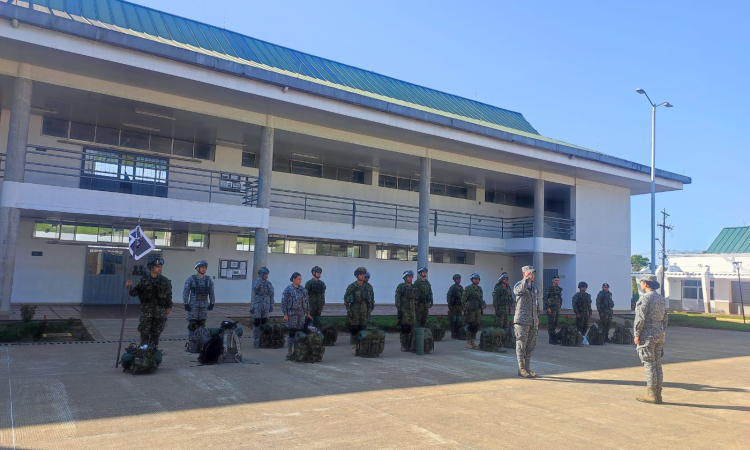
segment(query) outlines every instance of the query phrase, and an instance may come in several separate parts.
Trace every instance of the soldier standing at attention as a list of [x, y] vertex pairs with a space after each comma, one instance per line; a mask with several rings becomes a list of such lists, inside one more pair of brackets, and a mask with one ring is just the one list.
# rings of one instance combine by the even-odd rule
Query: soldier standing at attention
[[371, 309], [370, 305], [375, 303], [371, 296], [372, 290], [369, 284], [364, 281], [365, 275], [367, 271], [365, 267], [359, 267], [353, 272], [357, 280], [348, 286], [344, 296], [344, 302], [347, 312], [347, 320], [350, 326], [350, 343], [352, 347], [352, 356], [357, 356], [357, 334], [364, 329]]
[[366, 271], [365, 275], [364, 280], [370, 292], [370, 299], [367, 315], [368, 320], [371, 316], [374, 309], [374, 290], [372, 286], [369, 281], [370, 279], [370, 273]]
[[493, 293], [493, 305], [495, 309], [495, 326], [505, 329], [509, 327], [511, 310], [513, 303], [514, 303], [512, 290], [509, 286], [509, 277], [507, 273], [502, 273], [499, 278], [497, 283], [494, 288]]
[[215, 299], [214, 284], [210, 277], [205, 276], [208, 263], [204, 260], [200, 260], [195, 266], [197, 273], [189, 277], [184, 284], [183, 297], [184, 308], [187, 312], [189, 336], [190, 338], [195, 330], [206, 325], [207, 315], [207, 311], [211, 311], [214, 307]]
[[602, 291], [599, 292], [596, 299], [596, 306], [599, 314], [604, 335], [604, 341], [607, 343], [612, 343], [609, 337], [609, 331], [612, 323], [614, 303], [612, 297], [612, 293], [610, 292], [608, 283], [604, 283], [602, 287]]
[[282, 294], [281, 306], [284, 319], [287, 323], [289, 333], [287, 360], [291, 360], [294, 350], [296, 332], [304, 329], [306, 319], [311, 318], [310, 313], [310, 307], [307, 290], [301, 286], [301, 274], [294, 272], [290, 278], [291, 284], [285, 288]]
[[401, 328], [400, 335], [401, 349], [402, 353], [408, 351], [411, 344], [411, 334], [415, 319], [415, 310], [419, 295], [419, 290], [413, 283], [414, 271], [408, 270], [403, 273], [403, 278], [404, 282], [398, 285], [395, 294], [395, 303], [397, 310], [398, 323]]
[[556, 345], [560, 344], [555, 337], [556, 330], [558, 323], [560, 310], [562, 305], [562, 288], [558, 286], [560, 279], [558, 275], [555, 275], [552, 280], [553, 284], [546, 289], [544, 293], [543, 300], [544, 308], [547, 313], [548, 326], [549, 344]]
[[324, 308], [325, 302], [325, 297], [326, 285], [320, 278], [323, 270], [318, 266], [314, 266], [311, 270], [312, 276], [313, 278], [306, 282], [305, 287], [309, 297], [310, 311], [314, 326], [318, 328], [320, 327], [320, 317]]
[[173, 305], [172, 298], [172, 282], [161, 274], [164, 259], [155, 259], [148, 262], [147, 267], [150, 271], [147, 275], [143, 276], [134, 287], [130, 278], [126, 282], [126, 286], [129, 290], [129, 295], [133, 297], [137, 296], [141, 303], [141, 311], [138, 328], [140, 335], [140, 346], [146, 345], [152, 349], [158, 347], [160, 336], [166, 325], [167, 317], [171, 311]]
[[258, 271], [259, 276], [253, 283], [252, 287], [254, 295], [253, 299], [252, 308], [250, 311], [253, 316], [254, 324], [253, 330], [254, 348], [260, 348], [260, 329], [261, 325], [267, 323], [269, 314], [273, 310], [274, 296], [274, 288], [270, 281], [268, 281], [269, 269], [265, 267], [261, 267]]
[[483, 310], [486, 306], [483, 296], [483, 289], [479, 286], [480, 278], [478, 273], [473, 273], [470, 278], [472, 283], [465, 288], [462, 298], [462, 303], [465, 313], [468, 331], [466, 349], [473, 349], [477, 348], [474, 341], [476, 332], [480, 330], [481, 318], [483, 314]]
[[634, 325], [634, 342], [637, 346], [637, 352], [645, 369], [647, 384], [647, 396], [637, 398], [639, 402], [662, 404], [662, 394], [663, 374], [661, 362], [665, 340], [665, 332], [668, 324], [667, 305], [666, 299], [657, 292], [660, 286], [656, 276], [652, 274], [645, 274], [639, 279], [640, 289], [644, 292], [637, 303]]
[[587, 334], [589, 319], [592, 314], [592, 310], [591, 306], [592, 302], [591, 296], [586, 291], [588, 286], [586, 282], [581, 281], [578, 285], [579, 290], [580, 291], [573, 296], [572, 303], [573, 310], [576, 315], [576, 326], [578, 331], [584, 336]]
[[535, 277], [535, 270], [533, 266], [526, 266], [522, 267], [523, 279], [514, 285], [514, 291], [517, 301], [516, 313], [514, 319], [514, 324], [516, 340], [516, 350], [519, 369], [518, 375], [525, 378], [535, 378], [536, 374], [530, 370], [530, 360], [538, 338], [539, 311], [538, 296], [538, 290], [536, 286], [533, 282]]
[[415, 324], [420, 327], [425, 327], [429, 313], [429, 309], [433, 306], [433, 295], [430, 282], [427, 280], [428, 270], [426, 267], [418, 268], [419, 279], [414, 283], [420, 291], [420, 294], [416, 309], [416, 319]]
[[461, 327], [462, 307], [461, 298], [463, 294], [463, 288], [461, 285], [461, 277], [458, 273], [453, 276], [454, 286], [453, 284], [449, 289], [447, 293], [447, 303], [449, 307], [449, 317], [451, 334], [453, 335], [458, 332], [459, 328]]

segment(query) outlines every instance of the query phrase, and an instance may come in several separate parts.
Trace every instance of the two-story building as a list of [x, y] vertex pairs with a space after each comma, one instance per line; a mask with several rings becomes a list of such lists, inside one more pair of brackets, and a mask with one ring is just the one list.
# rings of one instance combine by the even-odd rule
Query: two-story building
[[[520, 114], [259, 40], [228, 30], [118, 0], [0, 0], [0, 190], [0, 315], [13, 303], [121, 303], [123, 276], [140, 272], [141, 260], [132, 269], [126, 256], [127, 231], [140, 221], [165, 260], [164, 274], [175, 281], [176, 294], [197, 260], [208, 259], [220, 302], [249, 302], [252, 277], [259, 266], [269, 266], [270, 278], [280, 293], [295, 270], [307, 277], [312, 266], [322, 265], [330, 302], [340, 302], [357, 266], [368, 267], [378, 303], [390, 303], [403, 271], [428, 264], [436, 301], [442, 302], [455, 272], [468, 284], [470, 273], [480, 272], [487, 297], [503, 270], [516, 282], [522, 265], [535, 264], [541, 286], [560, 273], [568, 308], [578, 280], [610, 283], [618, 309], [630, 309], [630, 196], [649, 193], [650, 167], [544, 137]], [[657, 191], [681, 190], [689, 177], [657, 170]]]

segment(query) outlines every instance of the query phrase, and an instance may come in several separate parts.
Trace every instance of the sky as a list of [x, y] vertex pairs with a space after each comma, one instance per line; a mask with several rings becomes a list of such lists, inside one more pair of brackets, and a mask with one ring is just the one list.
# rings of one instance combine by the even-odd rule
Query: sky
[[[656, 121], [656, 167], [693, 178], [681, 191], [657, 194], [656, 208], [671, 214], [666, 223], [675, 227], [666, 239], [668, 252], [705, 251], [723, 227], [750, 225], [749, 176], [750, 156], [743, 136], [749, 124], [750, 34], [745, 23], [750, 14], [750, 2], [721, 0], [714, 2], [638, 0], [619, 2], [576, 0], [562, 2], [557, 0], [513, 1], [382, 0], [377, 2], [324, 0], [311, 1], [255, 0], [134, 0], [139, 4], [187, 17], [301, 51], [522, 113], [542, 135], [650, 166], [651, 144], [651, 106], [634, 89], [643, 87], [655, 103], [670, 102], [675, 108], [658, 107]], [[631, 251], [637, 255], [650, 253], [650, 195], [631, 196]]]

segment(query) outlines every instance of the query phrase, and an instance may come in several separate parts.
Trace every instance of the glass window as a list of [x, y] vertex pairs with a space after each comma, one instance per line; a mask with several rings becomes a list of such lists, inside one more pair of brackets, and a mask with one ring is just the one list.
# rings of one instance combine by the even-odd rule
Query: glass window
[[100, 126], [96, 128], [96, 137], [95, 142], [102, 144], [108, 145], [119, 146], [119, 140], [120, 130], [116, 128], [109, 128]]
[[364, 184], [365, 182], [365, 172], [363, 171], [356, 170], [352, 170], [352, 182], [355, 183], [360, 184]]
[[254, 251], [254, 237], [246, 236], [237, 236], [237, 243], [236, 250], [241, 251]]
[[99, 226], [98, 231], [98, 237], [97, 241], [101, 242], [112, 243], [114, 231], [112, 227], [104, 226]]
[[269, 237], [269, 253], [284, 253], [285, 247], [285, 238], [273, 238]]
[[70, 139], [72, 139], [90, 142], [94, 142], [95, 139], [96, 129], [95, 125], [88, 124], [76, 122], [71, 122], [70, 127]]
[[171, 232], [167, 231], [154, 231], [153, 234], [152, 241], [155, 246], [169, 246], [171, 239]]
[[516, 195], [515, 196], [515, 206], [519, 207], [532, 208], [533, 208], [533, 197], [528, 196]]
[[193, 150], [194, 142], [189, 141], [174, 139], [173, 142], [172, 153], [173, 155], [186, 157], [193, 158]]
[[76, 225], [75, 230], [75, 240], [83, 242], [97, 242], [98, 238], [98, 226], [80, 225]]
[[455, 197], [458, 198], [463, 199], [467, 199], [468, 197], [468, 188], [462, 187], [457, 187], [456, 189], [456, 193]]
[[281, 158], [275, 158], [274, 161], [274, 165], [273, 170], [276, 171], [280, 172], [289, 173], [291, 169], [291, 162], [289, 159]]
[[338, 168], [337, 179], [338, 180], [340, 181], [351, 182], [352, 178], [352, 170], [347, 168]]
[[398, 183], [398, 189], [401, 190], [410, 190], [411, 186], [411, 181], [410, 179], [402, 178], [398, 178], [397, 185]]
[[349, 244], [347, 247], [347, 252], [346, 256], [352, 258], [361, 258], [362, 256], [361, 249], [361, 245], [353, 244]]
[[285, 243], [284, 249], [284, 253], [291, 254], [296, 254], [297, 252], [297, 240], [287, 239]]
[[408, 250], [408, 260], [413, 261], [417, 261], [418, 259], [418, 251], [417, 247], [409, 247]]
[[67, 224], [62, 224], [60, 227], [60, 240], [73, 241], [75, 238], [75, 225]]
[[331, 246], [331, 256], [342, 257], [347, 257], [348, 255], [347, 245], [344, 243], [332, 243]]
[[322, 177], [326, 179], [335, 180], [337, 179], [337, 167], [328, 165], [324, 165], [322, 171]]
[[446, 194], [446, 187], [444, 184], [432, 183], [431, 184], [431, 193], [435, 195], [445, 196]]
[[316, 255], [316, 246], [315, 241], [297, 241], [297, 254], [310, 255]]
[[397, 187], [397, 178], [395, 177], [384, 175], [380, 175], [379, 178], [379, 186], [382, 187], [396, 189]]
[[171, 154], [172, 150], [172, 139], [167, 137], [158, 136], [152, 135], [150, 142], [150, 150], [154, 152], [162, 153], [167, 154]]
[[244, 167], [249, 167], [253, 168], [255, 167], [256, 159], [256, 153], [246, 152], [242, 151], [242, 160], [241, 165]]
[[187, 241], [186, 246], [190, 248], [203, 248], [207, 246], [207, 234], [201, 233], [188, 233], [188, 237]]
[[59, 223], [45, 222], [35, 222], [35, 225], [33, 233], [33, 237], [40, 238], [55, 239], [59, 239], [60, 227]]
[[68, 137], [68, 132], [69, 122], [66, 120], [44, 117], [42, 125], [42, 135], [66, 138]]
[[457, 264], [467, 264], [466, 257], [466, 252], [455, 252], [454, 255], [454, 263]]
[[394, 259], [402, 261], [407, 261], [408, 259], [408, 249], [404, 247], [400, 247], [402, 248], [396, 248], [395, 250], [391, 249], [391, 259]]
[[420, 190], [420, 180], [416, 180], [412, 179], [410, 185], [410, 190], [415, 192], [419, 192]]
[[316, 255], [321, 256], [331, 256], [331, 249], [332, 245], [330, 243], [324, 242], [317, 242], [316, 245]]
[[149, 150], [149, 135], [146, 133], [132, 131], [126, 130], [121, 130], [121, 146], [124, 147], [143, 150]]
[[214, 160], [214, 146], [208, 144], [200, 143], [196, 142], [194, 148], [194, 156], [196, 159], [209, 160], [211, 161]]
[[294, 174], [322, 178], [322, 165], [318, 164], [300, 161], [293, 160], [291, 163], [291, 172]]
[[457, 188], [458, 187], [449, 185], [447, 186], [446, 187], [446, 195], [449, 197], [457, 197]]

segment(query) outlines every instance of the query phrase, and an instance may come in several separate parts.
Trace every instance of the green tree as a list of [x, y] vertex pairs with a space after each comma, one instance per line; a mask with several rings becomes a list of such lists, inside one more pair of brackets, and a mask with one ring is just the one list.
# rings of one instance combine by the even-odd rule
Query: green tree
[[641, 255], [631, 255], [631, 262], [632, 270], [637, 272], [644, 268], [649, 266], [650, 264], [649, 258], [647, 258]]

